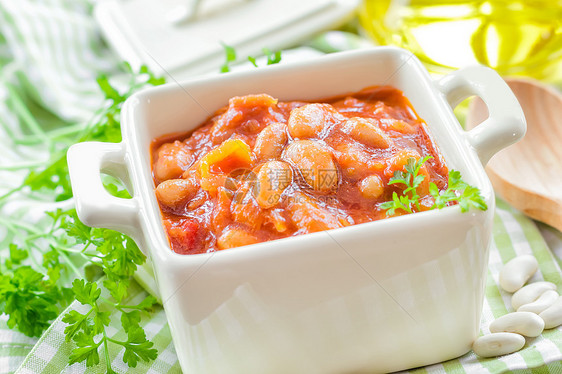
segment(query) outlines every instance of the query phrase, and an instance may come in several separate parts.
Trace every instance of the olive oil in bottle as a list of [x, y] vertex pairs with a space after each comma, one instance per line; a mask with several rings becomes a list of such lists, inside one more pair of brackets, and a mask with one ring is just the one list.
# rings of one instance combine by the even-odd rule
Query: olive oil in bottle
[[483, 64], [494, 68], [502, 75], [526, 75], [541, 79], [559, 79], [562, 72], [562, 0], [363, 0], [360, 12], [360, 20], [363, 27], [372, 38], [380, 44], [400, 46], [414, 52], [432, 71], [445, 73], [453, 69], [472, 64]]

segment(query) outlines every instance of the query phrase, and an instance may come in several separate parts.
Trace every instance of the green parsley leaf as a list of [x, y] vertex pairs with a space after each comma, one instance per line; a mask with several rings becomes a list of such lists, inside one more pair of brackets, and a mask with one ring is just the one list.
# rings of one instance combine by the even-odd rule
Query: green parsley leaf
[[66, 234], [76, 240], [76, 243], [83, 244], [87, 243], [91, 238], [91, 228], [83, 224], [77, 217], [76, 210], [68, 212], [63, 219], [61, 223], [61, 228], [65, 230]]
[[16, 244], [12, 243], [9, 246], [9, 256], [10, 254], [9, 263], [8, 260], [6, 266], [10, 268], [14, 265], [18, 265], [24, 260], [29, 257], [29, 254], [27, 250], [21, 249], [20, 249]]
[[257, 59], [251, 56], [249, 56], [247, 58], [248, 60], [254, 67], [258, 67], [256, 60]]
[[265, 48], [262, 50], [267, 58], [267, 65], [272, 65], [281, 62], [282, 57], [281, 56], [281, 51], [277, 51], [273, 52], [267, 48]]
[[67, 200], [72, 197], [72, 192], [66, 157], [66, 154], [62, 155], [56, 155], [54, 161], [44, 169], [40, 171], [31, 171], [24, 181], [24, 185], [28, 187], [33, 191], [39, 191], [46, 190], [55, 192], [55, 202]]
[[114, 104], [120, 103], [125, 101], [126, 97], [120, 94], [116, 89], [112, 87], [107, 76], [101, 75], [97, 77], [97, 82], [101, 90], [105, 96], [107, 100], [112, 100]]
[[221, 42], [221, 44], [224, 50], [225, 56], [225, 63], [221, 66], [220, 71], [222, 73], [229, 72], [230, 70], [230, 63], [235, 62], [237, 57], [235, 49], [233, 47]]
[[0, 312], [10, 316], [7, 323], [10, 328], [17, 327], [21, 332], [28, 336], [36, 336], [41, 334], [43, 330], [47, 328], [51, 320], [57, 317], [60, 308], [65, 299], [60, 288], [48, 282], [44, 275], [36, 271], [29, 266], [20, 266], [10, 274], [3, 274], [0, 278]]
[[101, 291], [95, 283], [91, 282], [87, 282], [83, 279], [75, 279], [72, 284], [72, 289], [75, 295], [76, 300], [83, 304], [86, 304], [94, 306], [101, 295]]
[[151, 295], [148, 295], [143, 301], [135, 306], [135, 308], [136, 308], [143, 311], [148, 312], [152, 310], [152, 308], [157, 302], [156, 298]]
[[109, 326], [110, 322], [110, 312], [108, 311], [103, 311], [95, 310], [95, 312], [93, 320], [94, 323], [93, 330], [96, 335], [104, 332], [105, 328], [105, 326]]
[[68, 313], [63, 316], [62, 321], [68, 324], [64, 331], [66, 341], [70, 341], [73, 337], [78, 331], [83, 330], [88, 335], [91, 331], [88, 318], [89, 314], [94, 310], [92, 309], [86, 314], [82, 314], [74, 310], [69, 311]]
[[136, 310], [129, 312], [123, 312], [121, 316], [121, 322], [123, 327], [126, 333], [127, 332], [133, 328], [138, 328], [140, 323], [141, 319], [140, 311]]
[[98, 348], [102, 341], [95, 343], [93, 336], [83, 332], [81, 332], [74, 335], [74, 339], [73, 339], [77, 346], [72, 352], [69, 358], [69, 366], [77, 362], [86, 361], [86, 366], [90, 367], [99, 364], [99, 359]]
[[112, 278], [107, 278], [103, 281], [103, 285], [109, 290], [112, 297], [118, 302], [120, 302], [126, 298], [128, 294], [129, 283], [129, 279], [122, 279], [118, 278], [113, 280]]
[[148, 361], [155, 359], [158, 353], [156, 349], [152, 348], [153, 343], [147, 340], [144, 330], [139, 327], [132, 327], [127, 331], [128, 337], [127, 341], [122, 344], [125, 348], [125, 351], [123, 357], [123, 361], [127, 363], [132, 367], [136, 367], [139, 360]]

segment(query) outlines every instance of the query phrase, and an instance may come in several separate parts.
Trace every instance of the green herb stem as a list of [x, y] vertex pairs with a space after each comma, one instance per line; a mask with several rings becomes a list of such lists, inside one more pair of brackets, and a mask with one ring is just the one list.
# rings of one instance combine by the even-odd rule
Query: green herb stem
[[14, 188], [3, 195], [0, 196], [0, 203], [15, 193], [20, 191], [26, 186], [25, 184], [21, 184], [21, 185], [15, 188]]
[[104, 355], [108, 372], [113, 372], [113, 370], [111, 366], [111, 363], [109, 354], [109, 350], [107, 342], [112, 340], [108, 338], [104, 327], [102, 330], [103, 337], [102, 340], [104, 347]]
[[39, 138], [43, 137], [49, 148], [51, 148], [52, 144], [51, 140], [47, 137], [45, 133], [25, 105], [13, 86], [9, 83], [6, 82], [6, 87], [9, 91], [11, 102], [15, 110], [19, 115], [23, 122], [27, 125], [31, 132], [35, 134]]
[[48, 161], [30, 161], [28, 162], [27, 162], [15, 164], [3, 166], [0, 166], [0, 170], [3, 171], [15, 171], [25, 169], [36, 168], [42, 166], [48, 165]]

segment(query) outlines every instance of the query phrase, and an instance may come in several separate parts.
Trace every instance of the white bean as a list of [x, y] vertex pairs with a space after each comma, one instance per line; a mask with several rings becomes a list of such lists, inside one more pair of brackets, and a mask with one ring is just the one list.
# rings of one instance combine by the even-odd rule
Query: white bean
[[506, 291], [510, 292], [514, 292], [521, 288], [533, 275], [538, 269], [538, 263], [535, 257], [531, 255], [522, 255], [511, 260], [504, 266], [500, 272], [499, 279], [500, 286]]
[[534, 302], [523, 305], [518, 308], [517, 311], [526, 311], [534, 313], [539, 314], [545, 310], [553, 304], [558, 298], [560, 296], [557, 291], [553, 290], [549, 290], [545, 292], [537, 299]]
[[363, 197], [373, 199], [377, 199], [383, 195], [384, 191], [384, 183], [378, 175], [374, 174], [366, 177], [359, 183], [359, 189]]
[[332, 192], [337, 189], [339, 182], [339, 178], [338, 171], [334, 162], [331, 148], [317, 141], [305, 140], [297, 140], [288, 145], [284, 151], [283, 155], [284, 159], [291, 161], [298, 169], [304, 180], [316, 191], [327, 193]]
[[535, 337], [540, 335], [544, 329], [545, 323], [538, 315], [530, 312], [514, 312], [501, 316], [489, 325], [490, 332], [494, 333], [503, 332], [510, 332], [529, 337]]
[[377, 126], [376, 121], [372, 119], [357, 117], [349, 119], [342, 125], [342, 132], [343, 132], [349, 135], [355, 140], [368, 146], [378, 148], [388, 148], [392, 142], [389, 136]]
[[562, 324], [562, 296], [560, 296], [552, 305], [538, 315], [545, 321], [545, 329], [550, 329], [558, 326]]
[[280, 161], [268, 161], [262, 165], [257, 175], [257, 183], [255, 186], [253, 193], [257, 202], [262, 208], [267, 209], [271, 208], [278, 204], [279, 201], [283, 192], [292, 182], [292, 171], [290, 167], [287, 163]]
[[342, 115], [329, 104], [312, 103], [292, 110], [288, 120], [288, 127], [289, 133], [292, 137], [301, 139], [306, 138], [316, 138], [321, 137], [323, 131], [337, 122], [344, 121], [345, 117]]
[[495, 357], [519, 351], [525, 344], [525, 339], [522, 335], [506, 332], [499, 332], [479, 337], [473, 344], [472, 348], [475, 354], [482, 357]]
[[538, 299], [543, 293], [549, 290], [555, 290], [556, 286], [554, 283], [543, 281], [529, 284], [523, 287], [514, 293], [511, 300], [511, 303], [514, 310], [518, 310], [522, 305], [531, 303]]
[[286, 131], [286, 125], [281, 123], [272, 123], [263, 129], [259, 134], [256, 139], [253, 151], [258, 160], [263, 161], [270, 159], [278, 158], [281, 154], [287, 142], [288, 138]]
[[221, 250], [243, 246], [254, 244], [259, 242], [258, 238], [246, 230], [241, 228], [230, 225], [223, 232], [217, 240], [217, 245], [220, 251]]
[[188, 167], [190, 165], [192, 158], [191, 152], [185, 148], [184, 144], [176, 140], [174, 143], [166, 143], [160, 146], [158, 150], [156, 162], [154, 164], [154, 174], [160, 182], [170, 179], [179, 178]]
[[199, 185], [192, 179], [169, 179], [159, 184], [155, 190], [155, 193], [158, 200], [163, 205], [173, 209], [178, 207], [194, 197], [199, 189]]

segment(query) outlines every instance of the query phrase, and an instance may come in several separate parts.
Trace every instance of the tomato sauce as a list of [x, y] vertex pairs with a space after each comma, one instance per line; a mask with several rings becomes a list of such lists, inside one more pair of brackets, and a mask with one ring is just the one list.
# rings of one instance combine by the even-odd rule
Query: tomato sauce
[[448, 170], [429, 134], [425, 123], [416, 113], [402, 92], [389, 86], [380, 86], [311, 103], [303, 101], [281, 102], [265, 94], [235, 97], [192, 133], [173, 137], [167, 136], [154, 140], [151, 146], [153, 176], [164, 225], [173, 251], [183, 254], [198, 254], [383, 219], [387, 216], [381, 204], [392, 199], [393, 192], [400, 192], [401, 186], [388, 183], [396, 171], [402, 171], [409, 158], [431, 157], [419, 170], [424, 179], [416, 191], [421, 198], [420, 210], [426, 210], [434, 203], [429, 191], [429, 182], [435, 183], [440, 191], [446, 189]]

